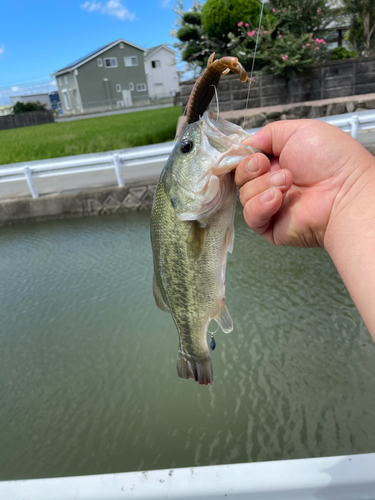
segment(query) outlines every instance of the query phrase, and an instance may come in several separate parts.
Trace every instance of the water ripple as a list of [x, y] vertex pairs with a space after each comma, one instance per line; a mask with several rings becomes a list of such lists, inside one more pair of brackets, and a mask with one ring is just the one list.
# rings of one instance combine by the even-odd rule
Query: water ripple
[[2, 325], [0, 332], [0, 479], [88, 474], [329, 455], [375, 451], [373, 424], [375, 413], [375, 348], [331, 261], [321, 249], [304, 250], [272, 247], [249, 230], [238, 214], [234, 254], [229, 257], [227, 275], [227, 304], [234, 321], [234, 331], [228, 335], [216, 333], [217, 347], [213, 354], [214, 386], [204, 387], [179, 380], [176, 374], [177, 334], [171, 317], [155, 308], [151, 291], [152, 267], [149, 234], [149, 212], [42, 223], [0, 228], [0, 297]]

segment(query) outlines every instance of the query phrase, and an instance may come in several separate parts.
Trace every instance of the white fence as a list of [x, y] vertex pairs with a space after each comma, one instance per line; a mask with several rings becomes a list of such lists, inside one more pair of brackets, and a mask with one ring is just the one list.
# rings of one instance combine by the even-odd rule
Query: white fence
[[[40, 192], [45, 193], [99, 186], [107, 184], [113, 185], [116, 181], [119, 186], [124, 186], [124, 182], [132, 182], [151, 179], [157, 177], [160, 173], [173, 147], [173, 143], [160, 144], [96, 154], [92, 154], [0, 166], [0, 196], [4, 196], [25, 195], [29, 191], [34, 198], [38, 197]], [[350, 132], [357, 139], [358, 131], [375, 128], [375, 110], [339, 115], [318, 119], [327, 122], [340, 128], [346, 132]], [[253, 133], [260, 129], [252, 129], [248, 132]], [[24, 190], [27, 182], [28, 190]]]

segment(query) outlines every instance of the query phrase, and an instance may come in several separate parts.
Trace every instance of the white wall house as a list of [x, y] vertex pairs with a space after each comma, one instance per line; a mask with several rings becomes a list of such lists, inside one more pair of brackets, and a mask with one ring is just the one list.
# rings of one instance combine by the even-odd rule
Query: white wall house
[[50, 110], [52, 109], [51, 102], [50, 98], [48, 93], [42, 93], [40, 94], [33, 94], [20, 96], [10, 96], [10, 98], [12, 105], [14, 105], [18, 102], [24, 103], [25, 104], [28, 102], [35, 102], [39, 101], [42, 104], [46, 104], [45, 109]]
[[150, 98], [160, 98], [173, 96], [180, 90], [179, 81], [175, 60], [175, 52], [165, 44], [148, 49], [145, 55], [145, 69], [147, 80], [149, 94]]

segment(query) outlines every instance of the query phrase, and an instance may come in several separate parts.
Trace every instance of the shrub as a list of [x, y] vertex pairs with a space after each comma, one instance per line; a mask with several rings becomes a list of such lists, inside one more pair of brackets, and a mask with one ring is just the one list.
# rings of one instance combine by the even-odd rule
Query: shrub
[[46, 104], [41, 104], [39, 101], [35, 102], [31, 102], [23, 103], [18, 101], [14, 106], [13, 109], [14, 114], [22, 113], [26, 112], [35, 111], [44, 111], [46, 106]]
[[351, 51], [349, 50], [345, 47], [341, 46], [342, 47], [337, 47], [333, 49], [330, 55], [332, 60], [344, 60], [358, 57], [358, 55], [356, 51], [355, 50]]

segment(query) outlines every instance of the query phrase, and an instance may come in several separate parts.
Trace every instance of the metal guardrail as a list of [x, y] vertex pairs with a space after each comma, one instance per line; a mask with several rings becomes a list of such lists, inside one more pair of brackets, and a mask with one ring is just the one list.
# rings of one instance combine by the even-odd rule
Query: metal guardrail
[[[142, 169], [149, 172], [151, 164], [160, 171], [173, 148], [173, 143], [160, 144], [97, 154], [92, 154], [23, 163], [10, 166], [0, 166], [0, 185], [3, 183], [22, 180], [26, 182], [33, 198], [37, 198], [39, 194], [33, 179], [71, 174], [88, 174], [100, 171], [110, 170], [114, 171], [119, 187], [125, 186], [124, 174], [133, 167], [137, 169], [137, 173], [142, 177]], [[359, 130], [363, 130], [375, 128], [375, 110], [319, 118], [318, 120], [324, 121], [351, 133], [352, 137], [357, 138]], [[246, 130], [250, 133], [255, 133], [259, 128]]]

